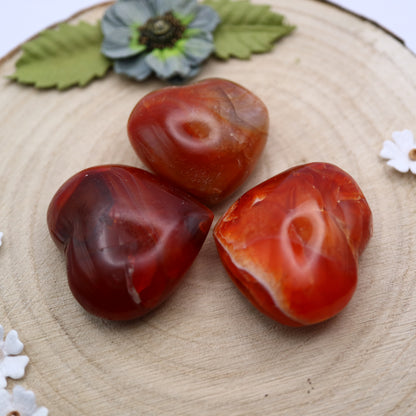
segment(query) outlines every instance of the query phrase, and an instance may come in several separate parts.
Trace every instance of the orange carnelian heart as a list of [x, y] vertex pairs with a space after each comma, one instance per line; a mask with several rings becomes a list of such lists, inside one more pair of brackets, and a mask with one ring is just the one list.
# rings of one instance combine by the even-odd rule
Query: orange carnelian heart
[[142, 161], [151, 169], [164, 178], [190, 193], [205, 203], [214, 204], [221, 201], [241, 185], [252, 171], [263, 150], [267, 139], [269, 122], [267, 109], [260, 99], [240, 85], [223, 79], [208, 79], [192, 85], [164, 88], [149, 94], [139, 101], [130, 115], [127, 128], [131, 144]]
[[109, 165], [90, 168], [78, 173], [63, 184], [51, 201], [47, 216], [50, 233], [56, 244], [63, 249], [66, 255], [68, 279], [71, 291], [82, 306], [91, 313], [107, 319], [121, 320], [139, 317], [153, 309], [171, 294], [197, 255], [206, 237], [213, 219], [212, 211], [170, 185], [164, 183], [153, 175], [140, 169], [125, 166]]
[[321, 322], [335, 315], [345, 307], [355, 291], [357, 280], [357, 263], [372, 234], [372, 215], [368, 204], [361, 190], [351, 176], [334, 165], [322, 163], [312, 163], [290, 169], [262, 183], [249, 191], [233, 204], [216, 225], [214, 235], [220, 257], [231, 278], [246, 297], [261, 311], [277, 321], [292, 326], [300, 326]]

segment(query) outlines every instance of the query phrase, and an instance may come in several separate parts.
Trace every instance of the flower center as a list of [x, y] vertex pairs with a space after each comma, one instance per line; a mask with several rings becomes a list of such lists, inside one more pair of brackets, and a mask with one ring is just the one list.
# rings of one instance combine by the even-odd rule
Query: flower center
[[15, 410], [11, 411], [9, 413], [8, 412], [6, 416], [21, 416], [19, 412]]
[[414, 148], [410, 150], [408, 156], [410, 160], [415, 161], [416, 161], [416, 148]]
[[162, 19], [157, 19], [152, 25], [152, 31], [154, 35], [159, 36], [164, 35], [169, 32], [170, 28], [171, 30], [171, 25], [166, 21]]
[[138, 28], [139, 32], [140, 32], [139, 43], [145, 45], [149, 51], [156, 49], [172, 48], [175, 44], [182, 36], [186, 28], [173, 14], [172, 12], [168, 12], [163, 15], [148, 20], [145, 25]]

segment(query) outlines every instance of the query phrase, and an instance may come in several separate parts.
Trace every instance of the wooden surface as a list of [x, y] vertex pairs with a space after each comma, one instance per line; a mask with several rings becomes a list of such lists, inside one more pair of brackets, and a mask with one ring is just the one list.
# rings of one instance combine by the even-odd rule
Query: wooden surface
[[[350, 173], [360, 183], [374, 213], [374, 235], [360, 262], [359, 286], [350, 304], [340, 315], [324, 324], [302, 329], [288, 329], [259, 314], [236, 290], [219, 262], [211, 234], [179, 290], [161, 308], [139, 321], [121, 324], [101, 321], [86, 314], [74, 300], [67, 287], [64, 258], [50, 240], [44, 219], [49, 201], [62, 182], [81, 169], [105, 162], [141, 166], [127, 141], [126, 122], [132, 107], [146, 93], [163, 85], [156, 80], [138, 84], [113, 74], [82, 89], [40, 91], [9, 82], [4, 77], [12, 73], [17, 54], [0, 63], [0, 230], [5, 233], [0, 253], [0, 322], [6, 330], [16, 329], [25, 345], [25, 353], [31, 358], [25, 378], [18, 383], [36, 392], [38, 403], [49, 408], [51, 415], [231, 415], [339, 416], [350, 415], [383, 415], [412, 416], [416, 414], [416, 278], [415, 274], [416, 210], [415, 197], [416, 177], [393, 172], [378, 155], [384, 140], [390, 138], [392, 131], [408, 128], [416, 132], [416, 57], [389, 35], [373, 25], [327, 4], [311, 0], [266, 0], [298, 27], [296, 32], [276, 46], [272, 54], [255, 56], [251, 61], [208, 62], [198, 79], [214, 76], [227, 78], [245, 85], [263, 99], [271, 114], [271, 130], [266, 150], [255, 173], [233, 197], [215, 209], [216, 221], [233, 199], [257, 183], [296, 164], [313, 161], [333, 162]], [[94, 22], [105, 9], [97, 8], [80, 17]]]

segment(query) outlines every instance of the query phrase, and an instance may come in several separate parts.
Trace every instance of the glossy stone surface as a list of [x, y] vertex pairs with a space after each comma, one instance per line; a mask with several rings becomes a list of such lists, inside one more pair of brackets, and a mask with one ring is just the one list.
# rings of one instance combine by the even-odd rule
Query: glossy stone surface
[[140, 169], [124, 166], [111, 165], [89, 168], [75, 175], [63, 184], [51, 201], [47, 215], [47, 220], [50, 233], [57, 246], [62, 248], [66, 256], [69, 286], [76, 299], [90, 313], [107, 319], [118, 320], [132, 319], [143, 315], [157, 306], [171, 294], [197, 255], [206, 237], [213, 219], [211, 211], [182, 192], [162, 182], [153, 175]]
[[355, 291], [357, 280], [358, 258], [366, 246], [372, 233], [372, 214], [363, 193], [350, 175], [333, 165], [321, 163], [312, 163], [290, 169], [262, 183], [249, 191], [233, 204], [216, 225], [214, 235], [220, 257], [231, 278], [244, 295], [261, 311], [277, 321], [292, 326], [299, 326], [317, 323], [332, 317], [345, 307]]
[[139, 101], [130, 115], [127, 128], [131, 144], [142, 161], [157, 174], [190, 193], [203, 202], [210, 205], [220, 202], [242, 184], [252, 171], [262, 152], [267, 139], [269, 123], [267, 108], [259, 98], [242, 86], [223, 79], [208, 79], [192, 85], [165, 88], [152, 92]]

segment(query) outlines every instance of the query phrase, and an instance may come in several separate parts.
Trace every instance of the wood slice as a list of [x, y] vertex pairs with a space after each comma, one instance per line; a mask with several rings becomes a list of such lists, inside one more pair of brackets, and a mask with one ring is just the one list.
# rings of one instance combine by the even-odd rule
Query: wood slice
[[[255, 310], [232, 284], [218, 258], [211, 234], [180, 288], [165, 304], [143, 319], [127, 323], [106, 322], [88, 315], [74, 300], [67, 285], [64, 258], [51, 241], [46, 225], [46, 209], [55, 191], [68, 178], [83, 168], [108, 163], [142, 166], [127, 140], [126, 121], [135, 103], [148, 92], [165, 85], [153, 79], [139, 84], [112, 73], [82, 89], [41, 91], [11, 82], [4, 77], [13, 73], [18, 52], [0, 62], [0, 141], [2, 160], [0, 167], [0, 230], [5, 233], [0, 251], [0, 324], [7, 330], [16, 329], [25, 345], [24, 353], [31, 357], [24, 380], [9, 381], [8, 388], [20, 384], [36, 393], [38, 404], [48, 407], [51, 415], [270, 415], [301, 416], [342, 415], [415, 415], [416, 384], [416, 281], [415, 274], [416, 240], [415, 176], [392, 171], [378, 155], [383, 143], [395, 130], [410, 129], [416, 132], [416, 58], [401, 43], [376, 26], [328, 4], [311, 0], [267, 0], [275, 11], [285, 14], [290, 22], [297, 25], [297, 31], [276, 45], [272, 53], [254, 56], [251, 60], [208, 61], [198, 78], [223, 77], [242, 84], [262, 98], [271, 112], [271, 132], [265, 152], [252, 177], [230, 198], [215, 209], [216, 221], [234, 199], [256, 184], [292, 166], [305, 162], [322, 161], [334, 163], [351, 174], [362, 188], [374, 213], [374, 235], [360, 262], [359, 284], [352, 300], [344, 311], [326, 323], [294, 330], [275, 323]], [[101, 17], [106, 7], [97, 7], [76, 18], [93, 22]]]

